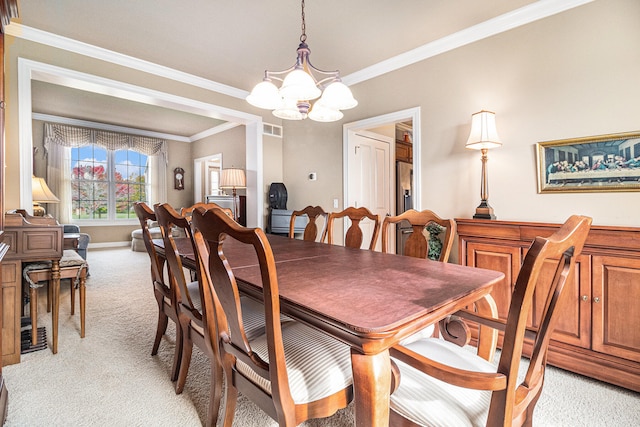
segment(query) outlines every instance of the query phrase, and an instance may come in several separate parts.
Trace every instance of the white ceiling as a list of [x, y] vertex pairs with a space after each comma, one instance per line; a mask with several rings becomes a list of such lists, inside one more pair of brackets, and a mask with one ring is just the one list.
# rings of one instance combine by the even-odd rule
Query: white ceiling
[[[290, 0], [250, 1], [206, 0], [177, 1], [173, 0], [55, 0], [24, 0], [19, 3], [20, 18], [16, 21], [23, 26], [66, 37], [246, 91], [261, 80], [265, 69], [279, 70], [293, 65], [301, 31], [300, 1]], [[401, 0], [395, 1], [373, 0], [310, 0], [305, 7], [307, 42], [311, 50], [311, 61], [317, 68], [329, 70], [339, 69], [345, 82], [369, 67], [417, 48], [440, 40], [451, 39], [450, 35], [507, 14], [516, 27], [524, 22], [520, 17], [528, 9], [561, 3], [579, 6], [585, 0]], [[34, 111], [188, 136], [196, 134], [221, 122], [184, 113], [176, 120], [168, 120], [169, 111], [100, 95], [83, 93], [42, 82], [33, 84]]]

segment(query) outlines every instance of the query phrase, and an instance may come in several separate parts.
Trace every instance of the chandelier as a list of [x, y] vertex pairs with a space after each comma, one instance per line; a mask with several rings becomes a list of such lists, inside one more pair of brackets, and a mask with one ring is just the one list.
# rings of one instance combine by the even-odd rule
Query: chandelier
[[[342, 110], [353, 108], [358, 104], [348, 87], [340, 80], [339, 71], [323, 71], [313, 66], [309, 60], [310, 50], [306, 42], [304, 5], [306, 1], [302, 0], [302, 20], [300, 42], [297, 51], [297, 59], [295, 65], [283, 71], [266, 71], [263, 81], [257, 84], [246, 99], [250, 104], [259, 108], [270, 109], [276, 117], [289, 120], [302, 120], [308, 117], [314, 121], [329, 122], [340, 120], [343, 116]], [[282, 81], [281, 88], [277, 88], [273, 80]], [[311, 101], [319, 98], [312, 106]]]

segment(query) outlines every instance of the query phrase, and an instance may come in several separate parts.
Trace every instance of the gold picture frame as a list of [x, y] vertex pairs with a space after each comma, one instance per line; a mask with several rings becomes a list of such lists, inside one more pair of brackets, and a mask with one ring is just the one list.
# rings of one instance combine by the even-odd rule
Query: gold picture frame
[[542, 142], [536, 144], [538, 193], [599, 192], [640, 191], [640, 131]]

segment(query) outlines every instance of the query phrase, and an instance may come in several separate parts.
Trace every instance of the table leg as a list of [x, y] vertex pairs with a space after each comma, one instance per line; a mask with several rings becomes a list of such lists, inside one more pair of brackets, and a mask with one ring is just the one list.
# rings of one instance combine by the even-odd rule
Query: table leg
[[53, 260], [51, 270], [51, 279], [50, 286], [53, 286], [52, 311], [52, 352], [57, 355], [58, 333], [59, 305], [60, 291], [60, 271], [59, 260]]
[[30, 314], [32, 326], [32, 345], [34, 346], [38, 344], [37, 323], [37, 288], [30, 286]]
[[85, 318], [86, 296], [86, 269], [87, 268], [83, 267], [84, 272], [81, 272], [79, 283], [80, 305], [81, 330], [81, 338], [85, 338]]
[[387, 427], [389, 422], [389, 401], [391, 381], [391, 367], [388, 349], [374, 355], [364, 355], [352, 350], [351, 355], [354, 385], [355, 420], [357, 426], [378, 427]]

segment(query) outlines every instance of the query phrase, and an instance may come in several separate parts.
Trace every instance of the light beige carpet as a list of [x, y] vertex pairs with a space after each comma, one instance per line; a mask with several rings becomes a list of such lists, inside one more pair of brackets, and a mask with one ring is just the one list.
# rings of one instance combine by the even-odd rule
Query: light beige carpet
[[[54, 356], [49, 349], [23, 355], [21, 363], [4, 367], [3, 372], [9, 391], [9, 409], [6, 426], [198, 426], [205, 419], [208, 401], [209, 385], [208, 360], [196, 347], [185, 390], [182, 395], [176, 395], [169, 374], [173, 354], [175, 330], [171, 321], [167, 336], [161, 344], [158, 357], [150, 355], [157, 317], [157, 307], [151, 290], [148, 255], [121, 248], [89, 251], [91, 275], [87, 282], [87, 322], [86, 339], [79, 338], [79, 316], [70, 317], [68, 286], [63, 283], [61, 301], [59, 352]], [[625, 426], [640, 425], [640, 394], [549, 367], [546, 383], [534, 417], [536, 426]], [[240, 398], [234, 425], [257, 427], [278, 425], [250, 401]], [[305, 426], [341, 427], [354, 425], [350, 407], [329, 418], [305, 422]], [[50, 342], [51, 319], [44, 306], [46, 299], [43, 294], [39, 301], [39, 325], [47, 325], [47, 334]]]

